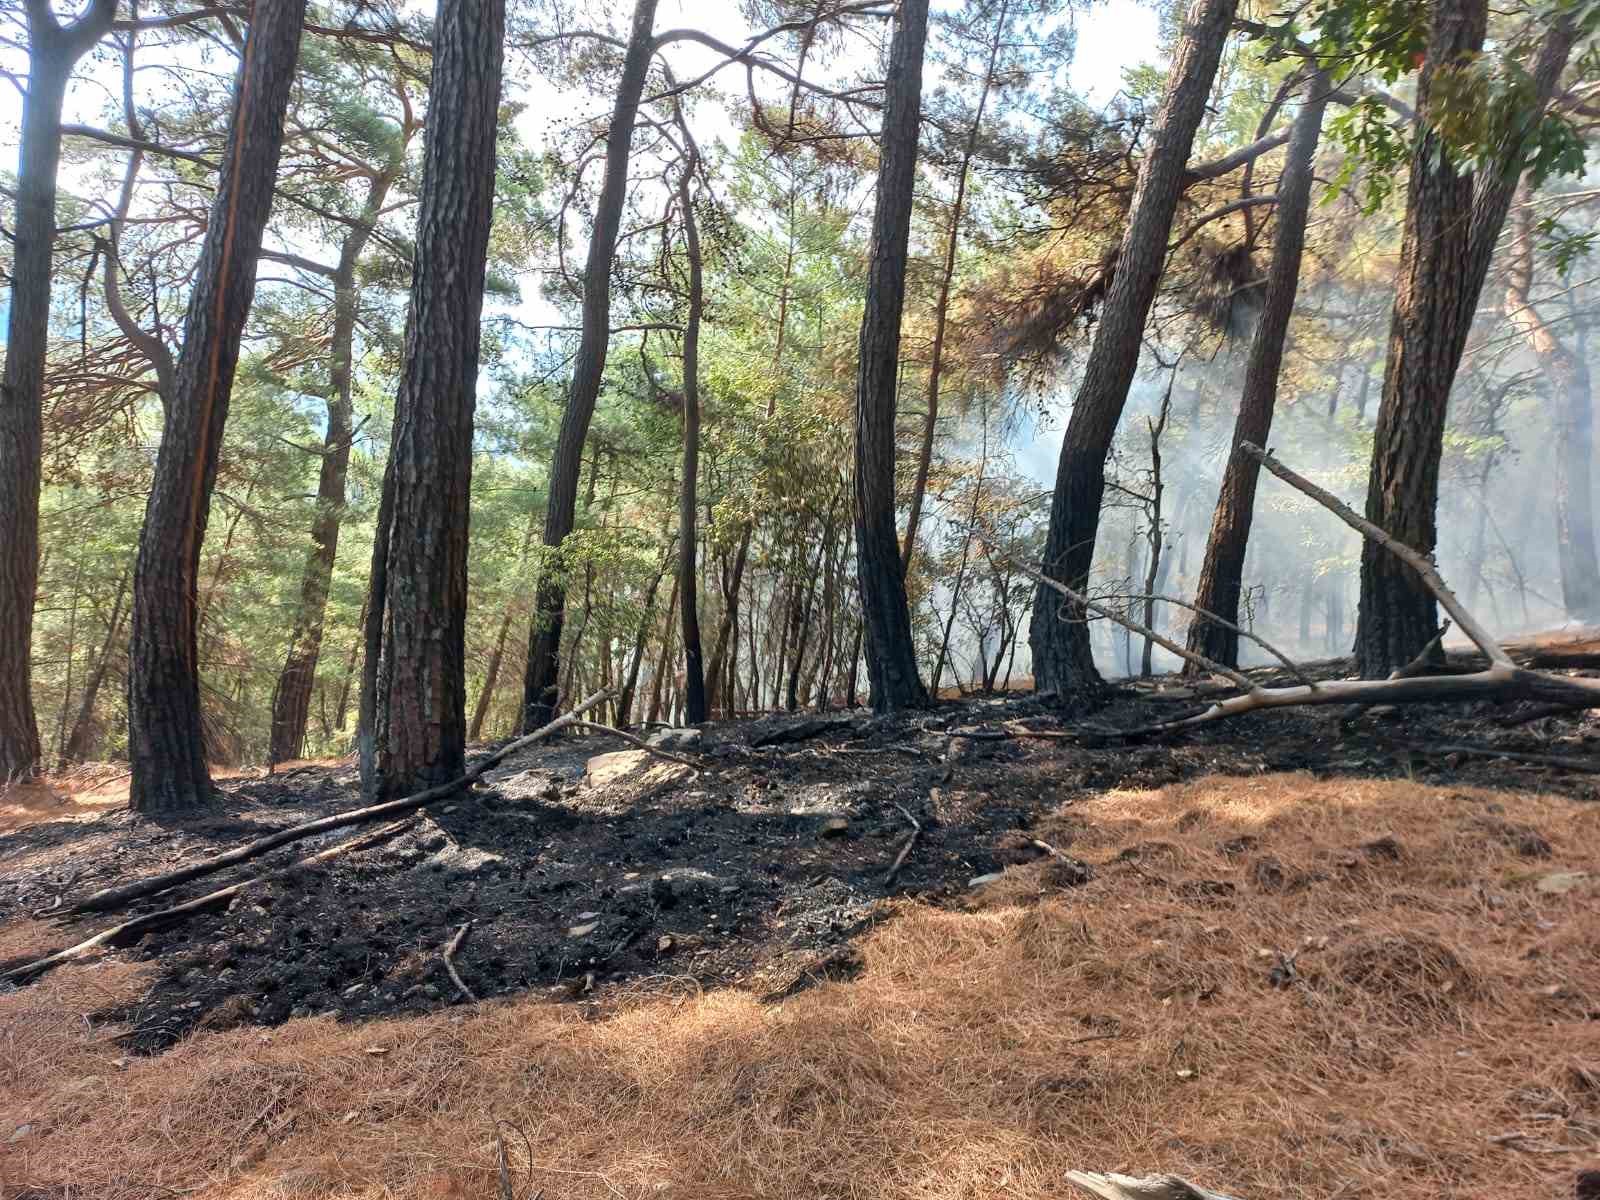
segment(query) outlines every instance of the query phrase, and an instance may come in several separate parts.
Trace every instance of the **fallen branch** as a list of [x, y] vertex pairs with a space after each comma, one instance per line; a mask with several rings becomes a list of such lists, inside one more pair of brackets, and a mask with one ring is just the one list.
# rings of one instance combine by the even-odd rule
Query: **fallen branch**
[[311, 821], [270, 834], [198, 863], [140, 881], [95, 892], [64, 911], [63, 916], [114, 910], [133, 900], [154, 895], [194, 879], [201, 878], [262, 855], [278, 847], [328, 831], [414, 810], [465, 788], [511, 754], [578, 723], [581, 715], [611, 696], [610, 690], [594, 693], [567, 714], [487, 755], [458, 779], [426, 789], [414, 795]]
[[251, 888], [317, 865], [349, 852], [365, 849], [389, 839], [414, 823], [414, 818], [408, 817], [351, 840], [318, 852], [284, 867], [252, 877], [189, 901], [122, 922], [72, 946], [10, 969], [0, 975], [0, 981], [16, 982], [103, 945], [119, 943], [150, 930], [178, 922], [194, 914], [231, 900]]
[[1211, 611], [1176, 597], [1158, 594], [1117, 595], [1116, 599], [1134, 601], [1155, 601], [1170, 604], [1192, 612], [1215, 624], [1219, 625], [1239, 636], [1256, 643], [1274, 657], [1300, 682], [1309, 686], [1315, 686], [1314, 681], [1304, 673], [1303, 669], [1279, 649], [1259, 635]]
[[1355, 512], [1331, 494], [1293, 471], [1268, 452], [1253, 443], [1247, 441], [1240, 444], [1240, 450], [1288, 484], [1323, 506], [1362, 535], [1387, 549], [1415, 572], [1458, 626], [1489, 660], [1491, 667], [1514, 668], [1515, 664], [1504, 649], [1464, 607], [1445, 583], [1430, 559]]
[[1176, 1175], [1158, 1175], [1141, 1179], [1123, 1175], [1068, 1171], [1066, 1179], [1081, 1190], [1102, 1200], [1236, 1200], [1231, 1197], [1202, 1188]]
[[443, 950], [442, 957], [445, 968], [455, 985], [469, 1003], [476, 1003], [478, 999], [461, 977], [454, 964], [454, 955], [460, 950], [471, 930], [473, 923], [467, 922], [460, 926], [451, 940]]
[[[1433, 663], [1433, 656], [1451, 627], [1451, 621], [1445, 620], [1436, 634], [1410, 662], [1389, 674], [1389, 679], [1412, 678], [1429, 673]], [[1352, 705], [1340, 718], [1341, 728], [1346, 727], [1371, 706], [1364, 704]]]
[[895, 806], [911, 825], [912, 831], [906, 839], [883, 877], [882, 884], [886, 888], [892, 885], [915, 845], [922, 831], [922, 824], [905, 808], [896, 802]]

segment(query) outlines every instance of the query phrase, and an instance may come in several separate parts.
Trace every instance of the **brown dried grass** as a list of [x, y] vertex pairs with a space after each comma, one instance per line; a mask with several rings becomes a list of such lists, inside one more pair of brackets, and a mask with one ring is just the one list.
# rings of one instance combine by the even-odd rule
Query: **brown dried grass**
[[[1593, 870], [1600, 857], [1600, 808], [1554, 798], [1285, 775], [1212, 779], [1152, 792], [1111, 793], [1061, 813], [1037, 833], [1097, 867], [1086, 886], [1045, 892], [1037, 865], [1013, 869], [959, 911], [908, 903], [863, 942], [864, 971], [767, 1007], [744, 991], [702, 993], [683, 981], [653, 980], [600, 1010], [524, 1000], [410, 1020], [341, 1026], [325, 1019], [197, 1035], [161, 1058], [129, 1062], [83, 1019], [109, 993], [137, 994], [137, 972], [121, 965], [66, 969], [0, 1002], [0, 1176], [23, 1195], [128, 1200], [178, 1194], [235, 1199], [494, 1197], [496, 1138], [503, 1133], [519, 1197], [696, 1197], [1063, 1197], [1066, 1169], [1175, 1171], [1244, 1197], [1428, 1198], [1570, 1195], [1574, 1172], [1600, 1160], [1600, 933], [1593, 886], [1550, 896], [1534, 886], [1550, 870]], [[1549, 858], [1530, 858], [1482, 825], [1489, 816], [1537, 829], [1552, 845]], [[1255, 862], [1274, 857], [1288, 886], [1261, 891]], [[1294, 978], [1274, 987], [1268, 973], [1293, 954]], [[1388, 835], [1400, 856], [1363, 846]], [[1513, 1130], [1530, 1135], [1519, 1145], [1489, 1140]], [[15, 1123], [34, 1128], [8, 1145]]]

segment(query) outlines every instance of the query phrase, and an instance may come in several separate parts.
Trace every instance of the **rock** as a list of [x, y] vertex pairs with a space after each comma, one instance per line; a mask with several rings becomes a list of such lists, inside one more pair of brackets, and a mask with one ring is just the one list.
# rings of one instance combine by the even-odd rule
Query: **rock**
[[659, 956], [664, 956], [673, 952], [677, 944], [674, 938], [669, 935], [663, 935], [658, 940], [656, 946], [656, 951]]
[[592, 921], [570, 927], [567, 932], [568, 936], [574, 938], [584, 938], [594, 933], [599, 927], [599, 921]]
[[23, 1140], [31, 1134], [34, 1127], [30, 1124], [25, 1124], [17, 1126], [7, 1140], [7, 1144], [13, 1144]]
[[1587, 882], [1590, 878], [1589, 872], [1575, 871], [1573, 872], [1556, 872], [1543, 876], [1535, 885], [1539, 892], [1547, 894], [1563, 894], [1573, 891]]
[[648, 745], [670, 751], [699, 751], [703, 741], [703, 731], [697, 728], [687, 727], [661, 730], [647, 739]]
[[772, 726], [757, 733], [749, 744], [754, 748], [795, 743], [817, 737], [833, 731], [842, 731], [854, 728], [856, 722], [849, 720], [833, 720], [817, 718], [795, 720], [784, 718], [774, 722]]
[[832, 816], [823, 820], [819, 828], [819, 836], [826, 838], [835, 838], [844, 836], [849, 831], [849, 822], [847, 818], [840, 816]]
[[344, 998], [349, 999], [355, 998], [365, 991], [366, 985], [358, 983], [346, 988], [342, 994]]
[[1003, 872], [993, 872], [986, 874], [977, 876], [968, 880], [968, 887], [972, 889], [976, 889], [998, 881], [1003, 878]]
[[587, 761], [585, 769], [586, 782], [589, 787], [602, 787], [623, 782], [653, 786], [669, 784], [689, 779], [694, 773], [691, 767], [675, 763], [664, 762], [642, 749], [614, 752], [593, 756]]

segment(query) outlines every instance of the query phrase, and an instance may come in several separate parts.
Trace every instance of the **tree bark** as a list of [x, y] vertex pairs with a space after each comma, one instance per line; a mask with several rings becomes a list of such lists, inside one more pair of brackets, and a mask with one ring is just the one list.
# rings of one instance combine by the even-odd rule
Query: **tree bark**
[[[1187, 646], [1193, 652], [1228, 666], [1238, 666], [1238, 624], [1244, 562], [1248, 546], [1260, 468], [1257, 461], [1237, 450], [1242, 442], [1268, 445], [1286, 336], [1296, 297], [1318, 145], [1330, 84], [1325, 74], [1314, 70], [1306, 83], [1306, 95], [1294, 123], [1278, 187], [1277, 224], [1261, 314], [1253, 339], [1229, 457], [1219, 492], [1194, 603], [1230, 623], [1226, 625], [1197, 616], [1190, 625]], [[1199, 673], [1193, 663], [1185, 663], [1185, 674]]]
[[[1144, 327], [1158, 284], [1193, 142], [1205, 109], [1234, 14], [1236, 0], [1195, 0], [1187, 13], [1148, 153], [1140, 169], [1125, 234], [1062, 446], [1044, 554], [1043, 572], [1082, 593], [1088, 586], [1103, 496], [1105, 463], [1138, 364]], [[1063, 620], [1058, 595], [1041, 585], [1037, 590], [1030, 632], [1036, 688], [1055, 691], [1058, 704], [1097, 694], [1103, 686], [1093, 660], [1089, 625], [1070, 602]]]
[[[584, 445], [600, 388], [610, 335], [610, 277], [627, 189], [629, 160], [636, 118], [654, 48], [652, 34], [657, 0], [636, 0], [630, 37], [607, 136], [606, 165], [585, 269], [580, 341], [552, 463], [543, 544], [556, 552], [573, 529], [578, 485]], [[523, 728], [529, 732], [549, 722], [558, 702], [561, 639], [566, 607], [565, 582], [557, 555], [548, 555], [537, 591], [524, 692]]]
[[[1532, 75], [1533, 102], [1521, 135], [1510, 138], [1477, 174], [1457, 169], [1431, 119], [1430, 98], [1435, 74], [1480, 54], [1485, 38], [1488, 0], [1441, 0], [1433, 6], [1427, 51], [1417, 90], [1418, 133], [1412, 159], [1400, 261], [1366, 505], [1366, 518], [1426, 556], [1435, 550], [1439, 468], [1450, 394], [1495, 245], [1517, 186], [1527, 133], [1537, 126], [1577, 36], [1567, 16], [1558, 17], [1545, 39]], [[1361, 593], [1355, 648], [1359, 674], [1378, 679], [1413, 660], [1432, 640], [1438, 627], [1435, 598], [1413, 571], [1369, 541], [1362, 548]]]
[[698, 349], [703, 306], [703, 269], [701, 245], [693, 206], [692, 181], [699, 159], [680, 110], [677, 123], [690, 148], [677, 191], [683, 220], [688, 274], [687, 312], [682, 344], [683, 445], [679, 508], [678, 580], [685, 669], [685, 704], [687, 724], [698, 725], [709, 719], [698, 609], [697, 530], [697, 492], [701, 422]]
[[107, 32], [115, 13], [115, 0], [95, 0], [86, 15], [63, 29], [45, 0], [28, 0], [29, 68], [28, 89], [23, 102], [4, 373], [0, 388], [0, 785], [32, 775], [39, 764], [41, 749], [31, 687], [32, 628], [39, 571], [39, 507], [43, 442], [42, 405], [51, 300], [56, 193], [61, 141], [61, 115], [67, 83], [75, 62]]
[[[1569, 619], [1589, 622], [1600, 620], [1600, 562], [1597, 558], [1590, 466], [1593, 452], [1593, 415], [1591, 381], [1587, 363], [1554, 334], [1532, 302], [1534, 257], [1532, 209], [1523, 202], [1514, 213], [1505, 308], [1507, 319], [1526, 339], [1555, 401], [1555, 520], [1563, 606]], [[1520, 196], [1525, 203], [1530, 194], [1525, 187]]]
[[880, 714], [926, 704], [927, 694], [918, 675], [901, 555], [895, 527], [895, 419], [901, 321], [919, 139], [923, 57], [927, 31], [928, 0], [902, 0], [890, 51], [880, 147], [880, 168], [866, 301], [859, 341], [856, 407], [855, 506], [857, 557], [872, 704]]
[[[931, 464], [938, 416], [943, 358], [953, 280], [956, 264], [969, 175], [1008, 23], [1009, 0], [1002, 0], [995, 22], [988, 60], [972, 122], [967, 133], [958, 170], [935, 309], [935, 323], [930, 351], [929, 372], [925, 395], [925, 414], [916, 472], [910, 498], [906, 531], [902, 551], [903, 566], [908, 572], [915, 551], [916, 541]], [[937, 694], [936, 679], [932, 690]]]
[[320, 655], [327, 603], [345, 508], [347, 477], [353, 437], [353, 352], [359, 305], [356, 269], [396, 174], [398, 167], [387, 170], [372, 180], [361, 215], [345, 235], [332, 281], [334, 293], [334, 321], [330, 343], [326, 433], [320, 456], [317, 509], [311, 529], [312, 546], [303, 572], [299, 604], [286, 658], [275, 687], [268, 759], [269, 767], [302, 755], [313, 687]]
[[494, 201], [497, 121], [503, 54], [505, 0], [440, 0], [433, 38], [433, 64], [410, 304], [384, 500], [389, 515], [376, 532], [368, 643], [377, 650], [364, 665], [361, 760], [364, 789], [371, 800], [387, 799], [460, 777], [465, 747], [465, 608], [472, 437], [488, 244]]
[[196, 272], [135, 565], [129, 660], [129, 754], [133, 766], [129, 807], [144, 814], [185, 812], [209, 804], [212, 795], [204, 748], [197, 640], [197, 575], [241, 337], [254, 296], [257, 262], [272, 202], [286, 109], [295, 71], [306, 0], [256, 0], [234, 91], [233, 113], [218, 186]]

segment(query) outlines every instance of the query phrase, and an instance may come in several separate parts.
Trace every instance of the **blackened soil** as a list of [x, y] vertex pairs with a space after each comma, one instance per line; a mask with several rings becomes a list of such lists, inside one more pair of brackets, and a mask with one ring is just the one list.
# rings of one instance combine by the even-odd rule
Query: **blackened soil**
[[[99, 1015], [132, 1025], [127, 1044], [139, 1052], [160, 1051], [191, 1031], [330, 1013], [348, 1020], [464, 1004], [440, 953], [461, 925], [472, 925], [454, 963], [479, 999], [536, 992], [601, 1004], [620, 989], [674, 981], [749, 988], [774, 999], [853, 969], [852, 940], [904, 893], [944, 903], [965, 895], [974, 879], [1039, 852], [1018, 832], [1075, 799], [1115, 787], [1156, 787], [1203, 774], [1293, 770], [1525, 788], [1595, 799], [1600, 777], [1491, 758], [1433, 753], [1427, 748], [1458, 742], [1600, 759], [1600, 722], [1574, 714], [1511, 725], [1527, 708], [1480, 706], [1369, 713], [1346, 731], [1332, 710], [1267, 713], [1160, 740], [1108, 739], [1027, 699], [956, 701], [908, 719], [783, 717], [709, 728], [697, 773], [652, 760], [608, 778], [585, 770], [591, 756], [627, 748], [604, 736], [576, 738], [512, 757], [471, 792], [432, 806], [389, 841], [247, 891], [226, 909], [201, 914], [113, 952], [155, 964], [151, 989], [133, 1008]], [[40, 823], [0, 838], [0, 926], [98, 887], [158, 873], [276, 829], [360, 805], [353, 767], [312, 768], [229, 786], [218, 809], [201, 820], [161, 825], [117, 813], [93, 821]], [[67, 945], [130, 915], [161, 909], [355, 836], [348, 828], [191, 884], [117, 914], [61, 922], [58, 941]], [[1201, 698], [1170, 682], [1125, 692], [1091, 724], [1129, 728], [1191, 711]], [[1000, 736], [1009, 728], [1073, 729], [1076, 741], [1039, 741]], [[893, 881], [884, 876], [910, 830], [907, 813], [924, 829]]]

